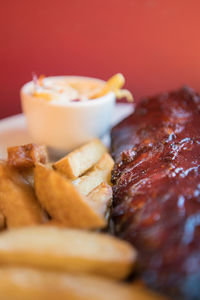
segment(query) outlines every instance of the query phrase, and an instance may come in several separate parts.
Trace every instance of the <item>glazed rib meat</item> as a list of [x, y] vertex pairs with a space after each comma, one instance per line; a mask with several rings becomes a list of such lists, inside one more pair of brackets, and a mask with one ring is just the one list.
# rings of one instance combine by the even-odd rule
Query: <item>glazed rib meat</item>
[[138, 269], [142, 277], [150, 286], [167, 294], [176, 299], [190, 299], [195, 300], [200, 299], [200, 96], [191, 89], [186, 87], [179, 90], [143, 100], [136, 108], [136, 112], [112, 129], [112, 149], [115, 165], [112, 177], [114, 197], [111, 218], [115, 230], [115, 234], [126, 240], [130, 241], [138, 250]]

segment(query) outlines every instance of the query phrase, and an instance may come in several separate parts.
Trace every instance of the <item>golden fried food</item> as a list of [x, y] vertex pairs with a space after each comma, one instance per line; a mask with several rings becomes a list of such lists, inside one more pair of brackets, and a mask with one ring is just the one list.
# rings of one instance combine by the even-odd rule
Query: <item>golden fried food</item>
[[105, 217], [107, 210], [110, 205], [112, 201], [112, 187], [106, 183], [104, 182], [103, 182], [89, 193], [87, 196], [87, 197], [90, 202], [90, 206], [95, 210], [93, 211], [97, 212], [100, 216]]
[[6, 218], [6, 223], [8, 228], [34, 225], [42, 223], [44, 219], [44, 214], [36, 198], [33, 190], [31, 187], [18, 172], [11, 168], [5, 163], [1, 161], [0, 164], [0, 208], [3, 214]]
[[122, 73], [117, 73], [107, 80], [107, 81], [101, 89], [97, 91], [90, 94], [89, 98], [92, 99], [93, 99], [104, 96], [105, 95], [110, 92], [114, 92], [117, 99], [126, 98], [128, 102], [133, 102], [134, 99], [132, 94], [129, 90], [125, 89], [122, 89], [125, 83], [125, 79]]
[[91, 96], [92, 99], [96, 98], [101, 97], [112, 91], [114, 92], [122, 88], [125, 83], [125, 79], [123, 75], [120, 73], [118, 73], [116, 74], [107, 80], [107, 81], [101, 90], [96, 93], [95, 93], [92, 95]]
[[84, 195], [81, 195], [74, 185], [71, 182], [71, 181], [64, 177], [60, 174], [52, 169], [45, 167], [44, 165], [38, 164], [35, 168], [34, 172], [35, 190], [38, 199], [42, 206], [54, 220], [65, 225], [69, 227], [82, 228], [88, 229], [105, 227], [106, 223], [104, 218], [97, 214], [90, 205], [90, 203]]
[[125, 99], [129, 102], [133, 102], [134, 99], [132, 94], [129, 90], [125, 89], [120, 89], [116, 91], [115, 92], [116, 98], [118, 99], [127, 98]]
[[33, 144], [28, 144], [26, 145], [20, 146], [10, 147], [7, 149], [8, 157], [8, 165], [9, 165], [16, 168], [23, 169], [34, 167], [35, 163], [45, 163], [48, 161], [48, 157], [46, 147], [44, 146]]
[[57, 170], [65, 175], [70, 179], [74, 179], [78, 177], [84, 173], [89, 169], [95, 164], [96, 164], [101, 157], [107, 150], [103, 143], [98, 139], [95, 139], [78, 148], [71, 152], [63, 158], [60, 160], [53, 164], [53, 168]]
[[73, 181], [72, 182], [80, 192], [82, 194], [86, 195], [103, 182], [105, 182], [110, 183], [111, 173], [112, 170], [114, 165], [114, 162], [112, 158], [108, 153], [104, 153], [99, 161], [87, 172], [82, 176]]
[[27, 169], [18, 170], [18, 171], [29, 185], [33, 188], [34, 188], [34, 168], [25, 168]]
[[118, 279], [125, 278], [131, 271], [136, 258], [136, 253], [133, 247], [126, 242], [106, 234], [72, 229], [66, 229], [57, 227], [43, 226], [36, 226], [6, 231], [0, 234], [0, 264], [3, 265], [10, 264], [8, 265], [31, 266], [55, 270], [60, 270], [79, 273], [88, 273], [102, 275]]
[[0, 273], [0, 295], [2, 300], [53, 300], [57, 299], [62, 300], [136, 300], [151, 300], [151, 298], [145, 298], [135, 297], [134, 292], [130, 286], [99, 277], [77, 274], [73, 274], [58, 272], [48, 271], [26, 268], [6, 267], [8, 268], [1, 268]]
[[166, 300], [166, 298], [160, 296], [144, 287], [138, 286], [137, 283], [132, 286], [131, 284], [120, 283], [115, 281], [97, 276], [92, 276], [84, 274], [73, 274], [60, 272], [48, 271], [28, 268], [6, 267], [0, 268], [0, 291], [1, 299], [6, 300], [53, 300], [57, 299], [62, 300], [137, 300]]

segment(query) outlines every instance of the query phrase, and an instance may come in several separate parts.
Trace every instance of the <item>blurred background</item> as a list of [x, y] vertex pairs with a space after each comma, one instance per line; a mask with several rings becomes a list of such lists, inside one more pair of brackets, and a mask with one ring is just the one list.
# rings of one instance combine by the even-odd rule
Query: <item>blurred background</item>
[[32, 72], [48, 75], [86, 75], [106, 79], [118, 72], [122, 72], [127, 80], [126, 87], [130, 89], [137, 100], [141, 97], [154, 94], [161, 91], [179, 87], [184, 84], [190, 85], [200, 91], [200, 37], [199, 33], [200, 27], [200, 0], [194, 0], [57, 0], [0, 0], [0, 7], [1, 16], [0, 21], [0, 64], [1, 68], [0, 77], [0, 119], [20, 112], [19, 90], [24, 83], [30, 80]]

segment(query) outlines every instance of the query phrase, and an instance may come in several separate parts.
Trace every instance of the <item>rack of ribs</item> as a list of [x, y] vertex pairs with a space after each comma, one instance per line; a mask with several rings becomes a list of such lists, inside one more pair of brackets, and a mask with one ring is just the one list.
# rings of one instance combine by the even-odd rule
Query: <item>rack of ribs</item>
[[112, 178], [114, 197], [111, 213], [111, 219], [116, 235], [132, 243], [138, 250], [138, 269], [144, 281], [150, 286], [176, 299], [190, 299], [195, 300], [200, 299], [200, 96], [190, 88], [186, 87], [179, 90], [143, 100], [136, 108], [135, 112], [129, 117], [113, 128], [111, 135], [112, 141], [112, 151], [115, 162]]

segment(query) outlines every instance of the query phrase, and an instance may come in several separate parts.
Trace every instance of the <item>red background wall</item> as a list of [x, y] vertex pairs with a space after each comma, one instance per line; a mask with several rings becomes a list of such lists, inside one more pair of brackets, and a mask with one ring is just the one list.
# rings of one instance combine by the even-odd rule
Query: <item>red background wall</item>
[[137, 99], [142, 96], [177, 87], [186, 83], [200, 90], [200, 0], [64, 0], [0, 0], [0, 71], [0, 118], [20, 112], [19, 90], [22, 84], [30, 80], [32, 71], [48, 75], [55, 75], [70, 74], [94, 76], [105, 79], [117, 72], [123, 72], [127, 79], [127, 87], [132, 90]]

